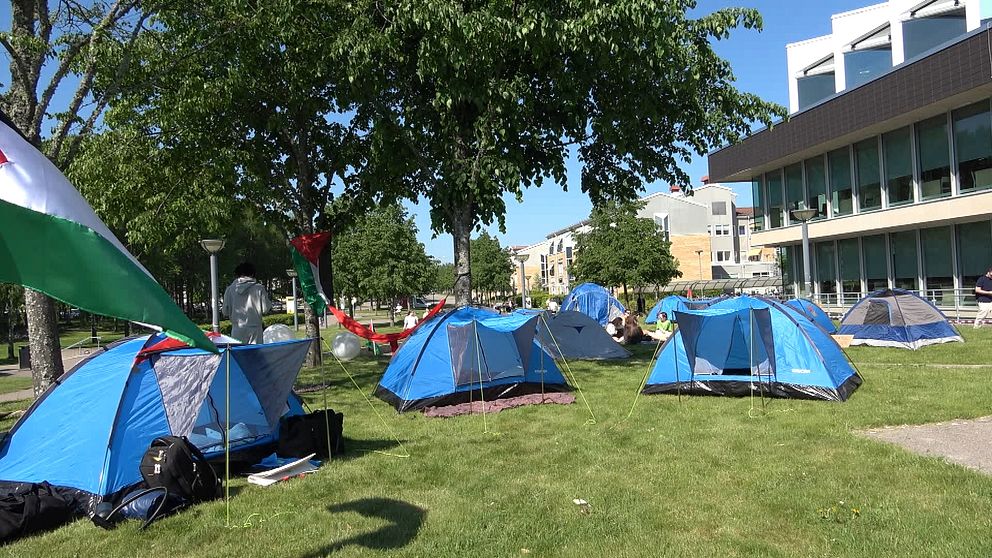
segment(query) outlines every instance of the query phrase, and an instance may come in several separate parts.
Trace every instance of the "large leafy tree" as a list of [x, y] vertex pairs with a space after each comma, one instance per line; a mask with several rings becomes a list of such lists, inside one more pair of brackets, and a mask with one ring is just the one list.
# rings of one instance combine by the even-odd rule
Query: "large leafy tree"
[[426, 254], [424, 245], [416, 239], [417, 229], [413, 220], [400, 205], [389, 205], [377, 209], [360, 219], [335, 238], [333, 256], [335, 285], [338, 291], [349, 297], [390, 302], [391, 314], [394, 300], [429, 291], [435, 280], [437, 272], [437, 262]]
[[576, 234], [576, 255], [572, 270], [580, 282], [588, 281], [611, 287], [622, 287], [626, 304], [630, 304], [628, 287], [640, 288], [649, 285], [666, 285], [671, 279], [681, 276], [676, 259], [671, 255], [670, 244], [663, 232], [657, 228], [651, 220], [637, 217], [641, 203], [607, 203], [593, 209], [589, 223], [591, 229], [587, 232]]
[[[0, 44], [9, 58], [10, 84], [0, 98], [0, 107], [31, 143], [40, 148], [61, 168], [65, 169], [76, 156], [81, 141], [97, 127], [101, 117], [130, 67], [132, 48], [143, 31], [150, 12], [137, 0], [116, 0], [112, 2], [89, 2], [34, 0], [10, 0], [11, 28], [0, 34]], [[35, 291], [27, 290], [25, 294], [35, 394], [40, 394], [63, 370], [54, 301]], [[53, 125], [49, 134], [42, 131], [45, 124]], [[56, 99], [69, 98], [68, 103], [57, 103]]]
[[513, 271], [513, 263], [508, 249], [502, 247], [497, 239], [484, 231], [481, 235], [471, 241], [471, 272], [474, 282], [475, 290], [482, 293], [504, 293], [509, 290]]
[[404, 175], [412, 179], [396, 183], [400, 194], [429, 199], [433, 231], [453, 234], [456, 301], [466, 303], [472, 291], [469, 257], [471, 232], [480, 224], [503, 223], [506, 198], [521, 200], [525, 188], [550, 183], [566, 186], [566, 162], [574, 155], [582, 165], [581, 186], [597, 206], [606, 200], [635, 198], [646, 180], [688, 181], [678, 164], [747, 133], [756, 119], [767, 124], [784, 109], [736, 90], [730, 65], [715, 54], [711, 42], [727, 38], [734, 28], [760, 29], [761, 17], [752, 9], [729, 8], [695, 19], [686, 16], [695, 0], [571, 0], [563, 2], [536, 0], [398, 0], [384, 4], [375, 0], [357, 0], [343, 5], [342, 21], [351, 21], [338, 45], [338, 54], [345, 60], [358, 129], [375, 130], [382, 140], [368, 145], [367, 161], [380, 165], [396, 153], [410, 160]]

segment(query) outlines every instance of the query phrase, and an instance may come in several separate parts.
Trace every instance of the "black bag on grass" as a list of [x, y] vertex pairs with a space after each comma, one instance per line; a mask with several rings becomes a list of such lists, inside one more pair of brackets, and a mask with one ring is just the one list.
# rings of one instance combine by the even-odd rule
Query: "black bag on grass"
[[197, 447], [190, 443], [185, 437], [165, 436], [154, 439], [140, 462], [139, 469], [142, 476], [149, 488], [165, 487], [169, 495], [180, 498], [192, 504], [217, 498], [221, 493], [221, 482], [212, 468]]
[[49, 483], [43, 482], [38, 484], [26, 484], [0, 498], [0, 543], [7, 543], [20, 537], [39, 532], [55, 529], [73, 520], [76, 515], [71, 501], [58, 494]]
[[[325, 459], [342, 454], [344, 450], [342, 434], [343, 430], [343, 413], [335, 413], [332, 409], [314, 411], [309, 414], [284, 417], [280, 420], [277, 454], [284, 457], [296, 457], [301, 458], [314, 453], [318, 458]], [[330, 440], [330, 454], [328, 454], [328, 440]], [[330, 430], [328, 435], [328, 425]]]

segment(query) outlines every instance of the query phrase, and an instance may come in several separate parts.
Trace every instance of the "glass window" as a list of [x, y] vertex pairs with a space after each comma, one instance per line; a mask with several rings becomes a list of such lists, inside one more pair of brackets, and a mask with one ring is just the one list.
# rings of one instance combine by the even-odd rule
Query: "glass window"
[[721, 215], [726, 215], [727, 211], [726, 202], [713, 202], [711, 205], [711, 209], [712, 215], [716, 216]]
[[914, 290], [918, 288], [917, 282], [918, 268], [917, 236], [915, 231], [905, 231], [890, 234], [890, 244], [894, 284], [896, 288]]
[[853, 195], [851, 176], [851, 167], [850, 154], [847, 147], [830, 152], [828, 156], [830, 190], [832, 194], [832, 206], [833, 216], [850, 215], [853, 211]]
[[947, 126], [947, 120], [945, 115], [941, 115], [916, 124], [917, 146], [922, 200], [934, 199], [951, 195], [950, 168], [950, 161]]
[[752, 196], [754, 208], [753, 225], [753, 231], [760, 231], [763, 229], [764, 221], [764, 215], [766, 208], [764, 204], [763, 185], [762, 180], [759, 178], [752, 181]]
[[891, 46], [883, 47], [851, 51], [844, 54], [845, 76], [845, 88], [851, 89], [869, 81], [889, 70], [892, 65]]
[[783, 209], [782, 174], [780, 170], [766, 175], [769, 216], [768, 228], [778, 228], [783, 226]]
[[992, 118], [989, 111], [989, 101], [985, 101], [952, 112], [959, 185], [962, 192], [985, 189], [992, 187]]
[[[859, 243], [857, 238], [851, 238], [837, 241], [837, 246], [839, 269], [839, 276], [843, 293], [856, 293], [851, 298], [851, 302], [858, 299], [861, 288], [861, 275]], [[843, 302], [849, 302], [846, 298]]]
[[921, 54], [966, 32], [966, 18], [962, 9], [960, 14], [955, 13], [938, 16], [913, 19], [903, 22], [904, 58], [908, 60]]
[[[956, 225], [957, 232], [958, 260], [962, 288], [970, 291], [976, 284], [978, 277], [985, 274], [986, 270], [992, 265], [992, 228], [988, 220], [978, 222]], [[974, 296], [965, 296], [964, 301], [974, 304]]]
[[864, 260], [864, 274], [866, 281], [867, 290], [870, 292], [888, 287], [887, 275], [888, 275], [885, 238], [884, 235], [875, 235], [873, 236], [867, 236], [862, 238], [862, 244]]
[[797, 80], [799, 101], [798, 110], [803, 110], [835, 94], [835, 72], [830, 72], [821, 74], [802, 77]]
[[807, 207], [817, 209], [818, 213], [814, 218], [814, 220], [825, 218], [827, 215], [827, 194], [825, 165], [823, 157], [817, 157], [804, 162], [805, 166], [807, 195]]
[[795, 291], [796, 275], [794, 270], [795, 256], [798, 248], [794, 245], [780, 247], [778, 256], [781, 273], [783, 281], [783, 290], [787, 293], [791, 293]]
[[860, 211], [867, 211], [881, 208], [881, 195], [880, 172], [878, 154], [878, 138], [870, 138], [854, 145], [859, 203]]
[[791, 217], [791, 211], [797, 209], [802, 209], [805, 204], [805, 200], [803, 184], [803, 176], [802, 165], [798, 163], [785, 168], [786, 211], [789, 223], [799, 223]]
[[820, 293], [836, 293], [836, 288], [835, 246], [833, 242], [825, 242], [815, 244], [816, 279]]
[[934, 291], [947, 291], [949, 303], [953, 304], [953, 268], [952, 259], [951, 226], [921, 229], [921, 247], [923, 255], [923, 267], [928, 297], [935, 298], [939, 304], [943, 302], [944, 292], [930, 292]]
[[887, 133], [882, 136], [888, 203], [891, 207], [914, 202], [911, 151], [910, 129], [907, 127]]

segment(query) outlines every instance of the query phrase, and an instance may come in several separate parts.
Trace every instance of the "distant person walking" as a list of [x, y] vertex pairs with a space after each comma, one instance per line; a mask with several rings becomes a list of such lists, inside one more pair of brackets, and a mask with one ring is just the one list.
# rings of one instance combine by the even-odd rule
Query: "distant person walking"
[[403, 324], [403, 329], [406, 330], [413, 329], [418, 325], [419, 321], [414, 311], [415, 310], [410, 310], [407, 315], [404, 319]]
[[976, 286], [974, 290], [979, 309], [974, 322], [974, 328], [978, 328], [982, 323], [992, 312], [992, 267], [984, 275], [978, 278]]
[[231, 336], [244, 343], [251, 344], [261, 344], [263, 340], [263, 325], [262, 316], [271, 310], [271, 302], [265, 289], [255, 278], [255, 266], [249, 262], [243, 262], [235, 268], [236, 279], [226, 288], [223, 299], [223, 314], [230, 319], [232, 326]]

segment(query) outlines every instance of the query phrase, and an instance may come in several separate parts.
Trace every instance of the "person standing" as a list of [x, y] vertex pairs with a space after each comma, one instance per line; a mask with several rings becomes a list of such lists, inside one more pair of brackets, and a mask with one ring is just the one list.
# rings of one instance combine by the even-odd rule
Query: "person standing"
[[403, 324], [403, 329], [407, 330], [415, 328], [418, 324], [418, 319], [415, 314], [414, 310], [410, 309], [408, 313], [404, 319]]
[[989, 268], [985, 275], [979, 277], [974, 290], [979, 309], [974, 321], [974, 328], [978, 328], [981, 324], [992, 312], [992, 268]]
[[255, 278], [255, 266], [250, 262], [243, 262], [235, 268], [236, 279], [225, 290], [222, 309], [225, 316], [229, 318], [232, 324], [231, 336], [246, 344], [261, 344], [263, 340], [263, 325], [262, 316], [271, 310], [271, 302], [265, 289]]

